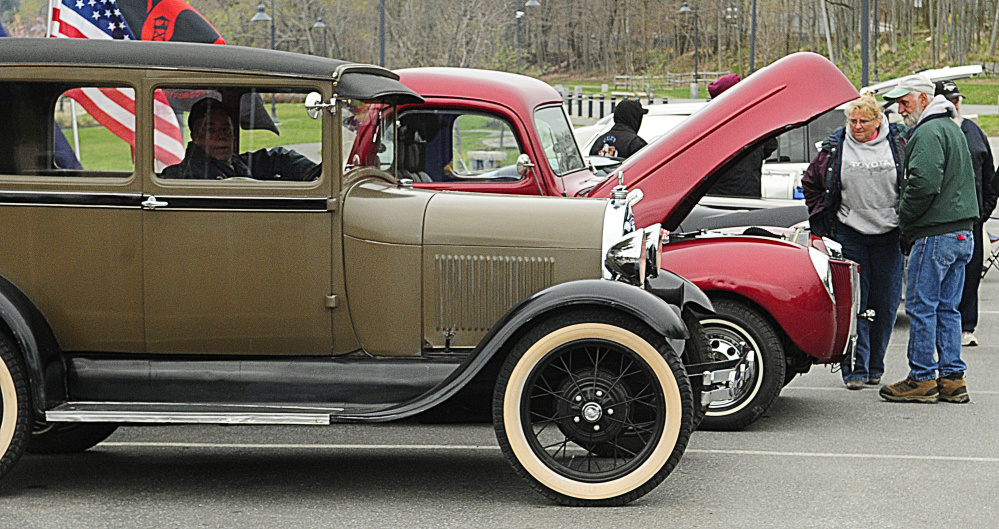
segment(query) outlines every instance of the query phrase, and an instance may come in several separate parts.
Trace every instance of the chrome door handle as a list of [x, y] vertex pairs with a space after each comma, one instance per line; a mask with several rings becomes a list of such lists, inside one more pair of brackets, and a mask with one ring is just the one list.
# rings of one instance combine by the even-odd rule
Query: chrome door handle
[[164, 207], [168, 206], [168, 202], [159, 200], [154, 196], [150, 195], [145, 201], [141, 202], [142, 209], [154, 210], [160, 207]]

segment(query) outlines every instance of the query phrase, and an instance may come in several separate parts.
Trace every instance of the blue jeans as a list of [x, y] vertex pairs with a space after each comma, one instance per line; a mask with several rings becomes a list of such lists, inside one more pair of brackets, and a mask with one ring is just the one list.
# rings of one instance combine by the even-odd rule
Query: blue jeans
[[[957, 308], [961, 298], [965, 274], [965, 267], [972, 255], [974, 243], [971, 229], [922, 238], [915, 241], [909, 256], [906, 310], [910, 320], [910, 333], [907, 353], [910, 367], [909, 377], [917, 381], [924, 381], [964, 372], [967, 366], [961, 359], [961, 315]], [[939, 363], [935, 357], [935, 350], [939, 357]]]
[[872, 308], [875, 312], [874, 322], [858, 317], [856, 352], [853, 365], [849, 365], [849, 356], [842, 365], [842, 375], [845, 382], [881, 377], [885, 373], [884, 358], [896, 319], [901, 294], [903, 271], [903, 257], [899, 248], [899, 229], [894, 229], [884, 234], [864, 235], [836, 220], [833, 238], [842, 245], [844, 257], [858, 263], [860, 276], [860, 313]]

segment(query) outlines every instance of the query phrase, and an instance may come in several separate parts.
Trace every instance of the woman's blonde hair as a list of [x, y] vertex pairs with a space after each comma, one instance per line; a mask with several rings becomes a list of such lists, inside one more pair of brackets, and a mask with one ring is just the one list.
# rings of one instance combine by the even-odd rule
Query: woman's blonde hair
[[858, 109], [869, 119], [874, 119], [881, 120], [883, 114], [883, 110], [871, 93], [865, 93], [858, 98], [848, 103], [844, 111], [848, 120], [854, 111]]

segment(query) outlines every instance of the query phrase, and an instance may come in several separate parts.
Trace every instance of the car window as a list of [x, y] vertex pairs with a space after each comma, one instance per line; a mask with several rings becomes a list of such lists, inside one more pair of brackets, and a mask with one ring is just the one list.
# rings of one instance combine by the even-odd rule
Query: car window
[[5, 149], [0, 155], [0, 174], [17, 175], [42, 178], [54, 177], [127, 178], [134, 172], [134, 160], [132, 147], [134, 116], [127, 110], [134, 105], [135, 92], [132, 88], [121, 86], [92, 86], [42, 82], [0, 82], [0, 119], [4, 126], [0, 132], [0, 140], [4, 145], [17, 147]]
[[564, 110], [561, 106], [543, 108], [536, 110], [534, 117], [535, 124], [549, 165], [554, 173], [559, 176], [584, 168], [584, 163], [567, 117]]
[[[304, 100], [309, 90], [276, 90], [256, 87], [234, 86], [208, 87], [167, 87], [162, 90], [163, 98], [157, 97], [154, 105], [155, 119], [155, 145], [158, 177], [170, 180], [213, 180], [287, 182], [311, 181], [320, 177], [322, 121], [310, 118], [304, 108]], [[172, 136], [156, 122], [165, 111], [174, 113], [180, 128], [178, 137]]]
[[[397, 177], [411, 179], [416, 182], [452, 182], [457, 183], [508, 182], [519, 181], [522, 177], [516, 170], [516, 159], [522, 151], [511, 124], [502, 118], [486, 113], [456, 111], [420, 111], [404, 112], [398, 120], [396, 161]], [[383, 146], [379, 151], [388, 152], [388, 136], [384, 134]]]

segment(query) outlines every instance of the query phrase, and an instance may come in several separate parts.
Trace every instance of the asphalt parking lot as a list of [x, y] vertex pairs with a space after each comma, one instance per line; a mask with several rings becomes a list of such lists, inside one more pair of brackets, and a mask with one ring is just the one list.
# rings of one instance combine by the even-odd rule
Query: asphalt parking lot
[[[499, 451], [490, 425], [355, 425], [331, 427], [239, 427], [187, 426], [122, 428], [107, 441], [85, 453], [71, 456], [26, 456], [0, 485], [0, 528], [265, 527], [397, 527], [416, 528], [463, 527], [553, 528], [560, 527], [788, 527], [897, 526], [995, 527], [999, 511], [999, 412], [999, 270], [992, 270], [982, 284], [979, 338], [983, 345], [964, 349], [972, 404], [902, 404], [883, 402], [873, 388], [849, 392], [828, 368], [817, 368], [790, 383], [769, 413], [743, 432], [695, 432], [680, 465], [662, 486], [630, 506], [612, 509], [569, 509], [549, 503], [516, 477]], [[888, 352], [886, 383], [906, 376], [907, 321], [901, 316]]]

